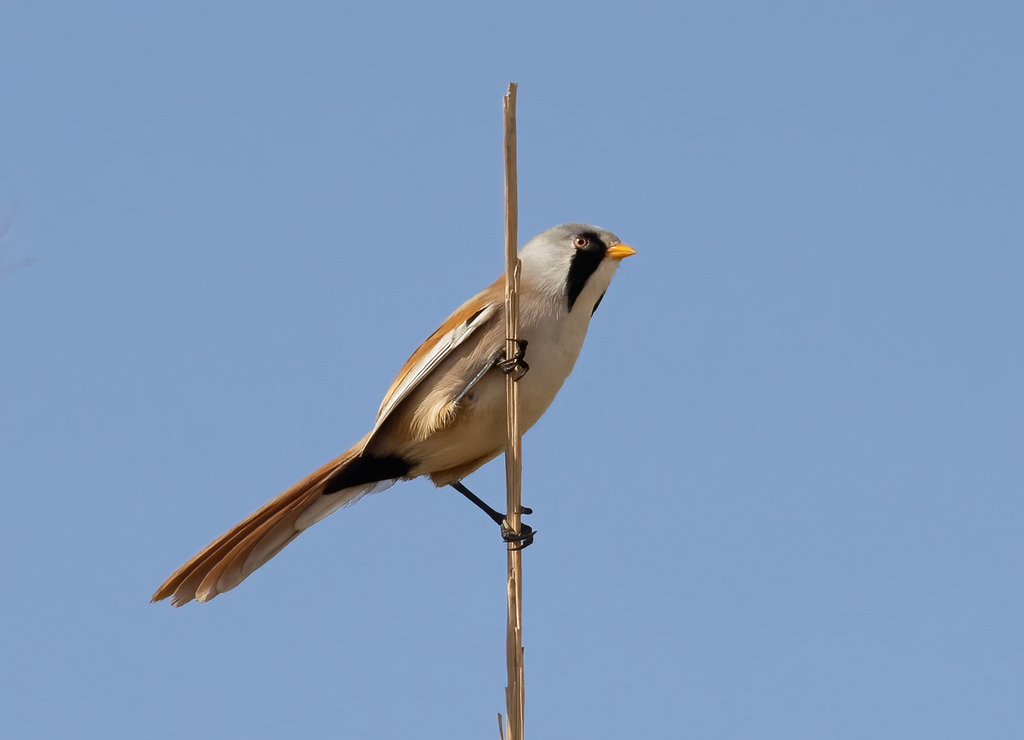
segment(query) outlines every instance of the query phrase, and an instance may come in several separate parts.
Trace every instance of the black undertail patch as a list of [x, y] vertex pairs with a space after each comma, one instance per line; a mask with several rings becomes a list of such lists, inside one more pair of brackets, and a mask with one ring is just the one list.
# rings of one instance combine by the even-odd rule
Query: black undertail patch
[[362, 455], [355, 458], [327, 480], [322, 495], [329, 495], [345, 489], [386, 480], [391, 480], [406, 477], [413, 465], [399, 456], [384, 456]]

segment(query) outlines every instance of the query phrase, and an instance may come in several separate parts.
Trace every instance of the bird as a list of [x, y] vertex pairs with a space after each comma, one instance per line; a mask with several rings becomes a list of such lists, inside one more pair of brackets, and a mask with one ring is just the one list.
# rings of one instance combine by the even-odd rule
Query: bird
[[348, 450], [305, 477], [220, 536], [171, 575], [153, 594], [153, 603], [170, 597], [173, 606], [206, 601], [234, 588], [313, 524], [368, 494], [382, 491], [399, 481], [426, 476], [438, 487], [451, 486], [482, 508], [502, 529], [503, 538], [524, 546], [532, 542], [533, 530], [524, 524], [518, 534], [509, 529], [503, 515], [486, 505], [461, 482], [464, 478], [506, 450], [506, 373], [517, 377], [521, 430], [528, 431], [548, 408], [575, 365], [592, 318], [622, 259], [637, 253], [610, 231], [583, 223], [566, 223], [542, 232], [519, 249], [521, 268], [519, 286], [520, 340], [512, 357], [505, 357], [504, 275], [458, 308], [407, 360], [383, 398], [373, 428]]

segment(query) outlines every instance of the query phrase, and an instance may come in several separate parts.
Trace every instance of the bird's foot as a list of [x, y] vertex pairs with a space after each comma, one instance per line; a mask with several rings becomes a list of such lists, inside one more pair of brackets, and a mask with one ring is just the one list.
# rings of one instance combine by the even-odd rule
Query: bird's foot
[[498, 361], [495, 365], [506, 374], [512, 376], [514, 381], [520, 380], [529, 370], [529, 365], [525, 360], [525, 354], [528, 343], [527, 340], [520, 339], [516, 341], [516, 349], [512, 357], [507, 359]]
[[[507, 516], [497, 511], [488, 505], [471, 491], [460, 481], [455, 481], [449, 484], [488, 515], [500, 527], [502, 539], [508, 543], [522, 543], [518, 546], [511, 549], [522, 549], [532, 544], [535, 534], [534, 529], [522, 522], [519, 534], [512, 530], [508, 523]], [[532, 508], [520, 506], [520, 516], [533, 514]]]
[[[521, 522], [521, 530], [518, 534], [512, 530], [506, 519], [501, 522], [501, 535], [503, 540], [508, 544], [517, 543], [508, 549], [515, 550], [520, 550], [524, 549], [533, 543], [535, 534], [533, 528]], [[530, 510], [524, 509], [523, 514], [530, 513]]]

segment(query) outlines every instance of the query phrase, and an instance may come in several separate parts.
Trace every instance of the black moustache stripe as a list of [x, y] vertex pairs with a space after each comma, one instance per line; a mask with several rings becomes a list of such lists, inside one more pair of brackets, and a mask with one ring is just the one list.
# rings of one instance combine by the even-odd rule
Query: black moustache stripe
[[570, 313], [575, 303], [589, 279], [596, 271], [605, 257], [607, 250], [607, 245], [594, 233], [585, 233], [578, 235], [588, 238], [590, 243], [584, 248], [577, 248], [571, 258], [566, 281], [566, 291], [568, 299], [568, 309]]

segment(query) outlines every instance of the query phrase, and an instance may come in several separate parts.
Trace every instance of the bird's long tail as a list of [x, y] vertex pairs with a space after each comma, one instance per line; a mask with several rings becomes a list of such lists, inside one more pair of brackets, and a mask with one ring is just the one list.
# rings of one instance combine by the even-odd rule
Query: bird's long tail
[[152, 596], [154, 602], [171, 596], [173, 606], [180, 606], [194, 599], [202, 603], [237, 586], [253, 572], [267, 562], [305, 529], [341, 507], [354, 502], [365, 494], [381, 491], [393, 484], [396, 480], [368, 481], [336, 490], [330, 490], [332, 482], [346, 475], [348, 469], [359, 466], [361, 443], [289, 488], [216, 539], [168, 578]]

